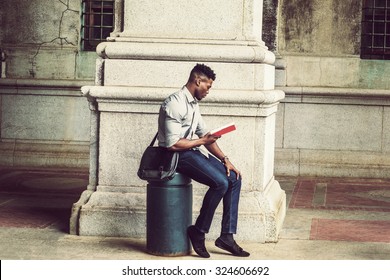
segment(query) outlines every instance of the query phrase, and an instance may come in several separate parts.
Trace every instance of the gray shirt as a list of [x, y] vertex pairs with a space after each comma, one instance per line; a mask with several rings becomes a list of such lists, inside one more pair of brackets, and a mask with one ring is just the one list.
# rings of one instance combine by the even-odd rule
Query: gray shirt
[[159, 146], [166, 147], [171, 147], [187, 134], [186, 133], [189, 129], [189, 132], [186, 138], [188, 139], [192, 139], [195, 133], [199, 137], [204, 136], [208, 131], [206, 126], [200, 113], [198, 101], [194, 98], [184, 85], [181, 90], [171, 95], [165, 99], [160, 108], [158, 124], [158, 138]]

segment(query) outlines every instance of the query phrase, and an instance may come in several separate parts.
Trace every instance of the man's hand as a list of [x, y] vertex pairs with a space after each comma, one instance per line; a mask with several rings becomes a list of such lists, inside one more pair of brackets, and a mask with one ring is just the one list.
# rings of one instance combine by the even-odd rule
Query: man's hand
[[222, 160], [224, 165], [225, 165], [226, 171], [227, 176], [230, 176], [230, 171], [234, 171], [237, 175], [237, 181], [241, 176], [241, 175], [240, 171], [236, 168], [234, 166], [220, 149], [216, 141], [221, 136], [216, 136], [208, 134], [201, 138], [208, 138], [212, 139], [212, 143], [205, 146], [211, 154], [212, 154], [216, 157]]
[[237, 175], [237, 179], [236, 177], [237, 181], [241, 176], [241, 174], [239, 170], [235, 168], [233, 164], [227, 159], [226, 159], [224, 164], [226, 169], [227, 176], [230, 176], [230, 172], [231, 170], [235, 172]]
[[213, 135], [209, 133], [208, 133], [201, 138], [204, 142], [203, 146], [204, 145], [206, 146], [212, 144], [217, 140], [220, 138], [221, 138], [221, 136]]

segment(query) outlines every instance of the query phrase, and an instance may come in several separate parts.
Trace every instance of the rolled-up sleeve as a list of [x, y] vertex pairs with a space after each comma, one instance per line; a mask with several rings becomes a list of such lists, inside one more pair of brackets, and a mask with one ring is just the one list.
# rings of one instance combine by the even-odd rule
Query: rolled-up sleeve
[[162, 108], [165, 112], [164, 130], [165, 138], [165, 145], [166, 147], [170, 147], [172, 146], [179, 141], [182, 136], [181, 134], [182, 128], [182, 124], [181, 120], [182, 118], [175, 102], [171, 102]]

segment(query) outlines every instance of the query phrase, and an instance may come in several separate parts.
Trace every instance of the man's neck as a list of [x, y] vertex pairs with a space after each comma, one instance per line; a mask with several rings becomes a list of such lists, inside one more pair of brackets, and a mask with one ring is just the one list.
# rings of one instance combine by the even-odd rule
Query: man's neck
[[192, 83], [187, 83], [185, 86], [192, 96], [195, 98], [195, 91], [194, 87]]

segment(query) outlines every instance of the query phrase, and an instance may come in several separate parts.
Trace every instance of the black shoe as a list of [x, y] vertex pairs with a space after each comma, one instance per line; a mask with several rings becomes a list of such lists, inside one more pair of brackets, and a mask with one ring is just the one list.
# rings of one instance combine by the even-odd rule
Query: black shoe
[[189, 227], [188, 228], [187, 230], [188, 236], [192, 244], [192, 246], [196, 253], [201, 257], [205, 258], [209, 258], [210, 256], [205, 246], [205, 239], [204, 237], [200, 237], [197, 229], [193, 225]]
[[219, 248], [230, 252], [231, 253], [235, 256], [243, 257], [247, 257], [251, 254], [242, 249], [234, 240], [232, 245], [225, 242], [220, 238], [219, 238], [215, 241], [215, 245]]

